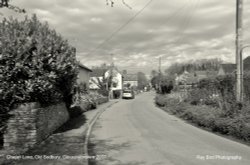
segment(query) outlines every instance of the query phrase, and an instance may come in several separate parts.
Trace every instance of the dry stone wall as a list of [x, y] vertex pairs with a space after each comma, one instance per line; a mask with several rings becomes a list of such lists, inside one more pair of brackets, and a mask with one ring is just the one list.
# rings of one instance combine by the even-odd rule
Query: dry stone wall
[[62, 103], [43, 108], [42, 109], [38, 103], [30, 103], [24, 104], [19, 106], [11, 112], [12, 117], [8, 120], [7, 127], [6, 131], [4, 135], [4, 149], [9, 153], [19, 154], [24, 152], [33, 147], [38, 143], [44, 140], [69, 119], [69, 115], [66, 107], [64, 103]]

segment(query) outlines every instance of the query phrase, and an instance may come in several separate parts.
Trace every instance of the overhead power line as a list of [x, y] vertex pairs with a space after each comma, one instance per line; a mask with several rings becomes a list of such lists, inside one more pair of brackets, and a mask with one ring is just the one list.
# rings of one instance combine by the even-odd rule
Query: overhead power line
[[148, 7], [153, 1], [154, 0], [149, 0], [147, 4], [146, 2], [146, 5], [140, 10], [132, 17], [126, 22], [122, 25], [109, 36], [101, 43], [94, 49], [92, 51], [91, 50], [89, 54], [91, 54], [100, 48], [106, 43], [112, 39], [116, 34], [124, 28], [130, 23]]

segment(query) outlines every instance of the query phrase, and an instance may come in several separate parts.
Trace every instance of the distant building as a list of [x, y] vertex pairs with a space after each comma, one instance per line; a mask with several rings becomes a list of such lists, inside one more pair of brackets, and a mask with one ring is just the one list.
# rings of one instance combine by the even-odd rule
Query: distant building
[[103, 79], [105, 79], [111, 76], [112, 74], [112, 85], [110, 88], [111, 92], [112, 92], [111, 96], [118, 97], [120, 97], [122, 93], [123, 85], [123, 77], [121, 73], [119, 72], [117, 68], [113, 67], [114, 68], [104, 69], [93, 69], [90, 75], [89, 86], [89, 88], [93, 90], [97, 90], [100, 89], [100, 83], [103, 83]]
[[196, 76], [199, 81], [208, 77], [207, 72], [208, 71], [195, 71], [194, 74], [195, 78]]
[[123, 82], [123, 86], [125, 87], [127, 87], [132, 88], [130, 87], [137, 88], [138, 86], [138, 78], [137, 74], [124, 74], [123, 77], [124, 75]]
[[215, 77], [217, 76], [217, 71], [211, 71], [213, 70], [205, 71], [207, 70], [203, 71], [196, 71], [195, 70], [194, 75], [197, 79], [199, 81], [203, 79]]
[[79, 71], [77, 78], [77, 83], [79, 84], [83, 83], [81, 84], [85, 84], [87, 91], [89, 88], [89, 84], [90, 74], [92, 71], [92, 70], [80, 63], [78, 63]]
[[99, 83], [103, 81], [103, 76], [104, 78], [105, 72], [108, 70], [106, 69], [92, 69], [92, 71], [90, 75], [89, 86], [90, 89], [95, 90], [99, 89], [100, 87], [99, 88]]
[[[218, 75], [222, 76], [221, 75], [235, 74], [237, 68], [236, 64], [221, 64], [220, 69], [219, 67]], [[243, 61], [243, 70], [246, 71], [250, 71], [250, 56], [246, 57]]]
[[250, 56], [246, 57], [248, 58], [245, 58], [243, 62], [244, 66], [244, 70], [246, 71], [250, 71]]
[[183, 73], [175, 78], [176, 85], [186, 85], [191, 86], [197, 84], [198, 80], [198, 79], [195, 75], [195, 73], [190, 73], [186, 71], [183, 72]]
[[231, 74], [235, 73], [236, 69], [236, 65], [234, 64], [221, 64], [221, 65], [218, 72], [218, 76], [222, 76]]

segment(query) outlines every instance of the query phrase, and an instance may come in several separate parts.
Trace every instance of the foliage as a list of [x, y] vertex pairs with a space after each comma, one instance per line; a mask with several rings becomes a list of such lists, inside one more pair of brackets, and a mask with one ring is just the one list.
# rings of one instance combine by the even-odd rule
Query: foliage
[[200, 60], [190, 61], [183, 63], [175, 63], [170, 66], [165, 72], [170, 75], [180, 74], [184, 72], [185, 70], [189, 72], [191, 71], [206, 70], [218, 70], [222, 61], [219, 59], [202, 59]]
[[174, 85], [174, 80], [173, 76], [168, 76], [159, 74], [159, 75], [156, 76], [151, 79], [151, 83], [153, 87], [154, 88], [156, 89], [158, 93], [163, 94], [167, 94], [171, 93], [172, 89], [173, 91]]
[[76, 81], [77, 71], [75, 53], [75, 49], [69, 46], [68, 42], [65, 40], [53, 30], [48, 27], [48, 24], [44, 24], [38, 21], [35, 15], [30, 19], [26, 17], [24, 20], [20, 21], [12, 19], [4, 19], [0, 24], [0, 102], [3, 103], [0, 108], [2, 113], [7, 113], [15, 104], [27, 102], [32, 102], [36, 101], [41, 103], [42, 105], [46, 105], [64, 100], [68, 107], [71, 103], [73, 92], [72, 92]]
[[111, 86], [111, 81], [110, 77], [106, 78], [103, 76], [103, 77], [95, 79], [91, 79], [91, 81], [98, 86], [98, 90], [97, 90], [99, 94], [103, 95], [104, 96], [108, 96], [109, 94], [109, 90]]
[[244, 74], [244, 84], [243, 82], [244, 88], [245, 100], [249, 102], [250, 102], [250, 71], [246, 72]]
[[69, 109], [69, 113], [71, 118], [77, 117], [83, 113], [85, 112], [96, 108], [98, 104], [101, 104], [108, 101], [108, 98], [98, 93], [95, 93], [92, 92], [88, 93], [77, 93], [79, 94], [74, 101], [74, 102]]
[[151, 81], [152, 87], [156, 89], [158, 84], [159, 84], [160, 80], [160, 76], [158, 75], [154, 75], [156, 76], [152, 77]]
[[156, 104], [161, 106], [164, 110], [172, 114], [176, 115], [197, 125], [201, 127], [204, 127], [212, 131], [217, 132], [224, 134], [230, 135], [245, 141], [250, 142], [250, 114], [249, 110], [250, 108], [250, 104], [244, 105], [242, 110], [237, 112], [232, 115], [225, 115], [224, 110], [218, 108], [205, 105], [192, 105], [186, 102], [180, 102], [176, 97], [171, 97], [172, 93], [171, 95], [157, 95], [155, 99]]
[[139, 90], [143, 90], [145, 86], [146, 87], [148, 85], [148, 81], [146, 76], [143, 72], [139, 72], [137, 73], [138, 81], [138, 88]]
[[86, 82], [82, 82], [78, 85], [79, 91], [81, 94], [87, 94], [88, 92], [88, 87]]
[[185, 101], [190, 103], [193, 105], [208, 105], [212, 107], [215, 107], [223, 109], [227, 116], [228, 115], [233, 115], [238, 109], [239, 111], [238, 105], [239, 104], [234, 101], [236, 100], [235, 95], [235, 77], [231, 75], [226, 75], [228, 76], [222, 76], [214, 78], [204, 79], [199, 82], [197, 88], [191, 89], [188, 93], [188, 97]]
[[9, 0], [1, 0], [0, 4], [0, 8], [1, 8], [5, 7], [10, 9], [16, 12], [22, 13], [26, 13], [25, 9], [22, 9], [16, 6], [9, 4]]
[[113, 95], [114, 99], [117, 99], [121, 97], [121, 93], [120, 90], [113, 90]]

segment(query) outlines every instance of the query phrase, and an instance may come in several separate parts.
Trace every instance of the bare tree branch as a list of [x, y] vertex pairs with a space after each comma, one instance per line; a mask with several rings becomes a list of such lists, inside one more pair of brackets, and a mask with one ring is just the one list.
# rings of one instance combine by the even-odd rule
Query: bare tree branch
[[[19, 13], [26, 13], [25, 9], [22, 9], [16, 6], [12, 5], [9, 4], [9, 0], [1, 0], [0, 4], [0, 8], [5, 8], [3, 7], [9, 8], [9, 9]], [[1, 12], [0, 15], [3, 15]]]
[[128, 5], [125, 1], [126, 0], [122, 0], [122, 3], [127, 7], [130, 9], [132, 9], [132, 7]]
[[[114, 7], [114, 1], [112, 0], [106, 0], [106, 5], [111, 5], [109, 6]], [[126, 0], [121, 0], [124, 5], [130, 9], [132, 9], [132, 7], [128, 5], [125, 1]]]

